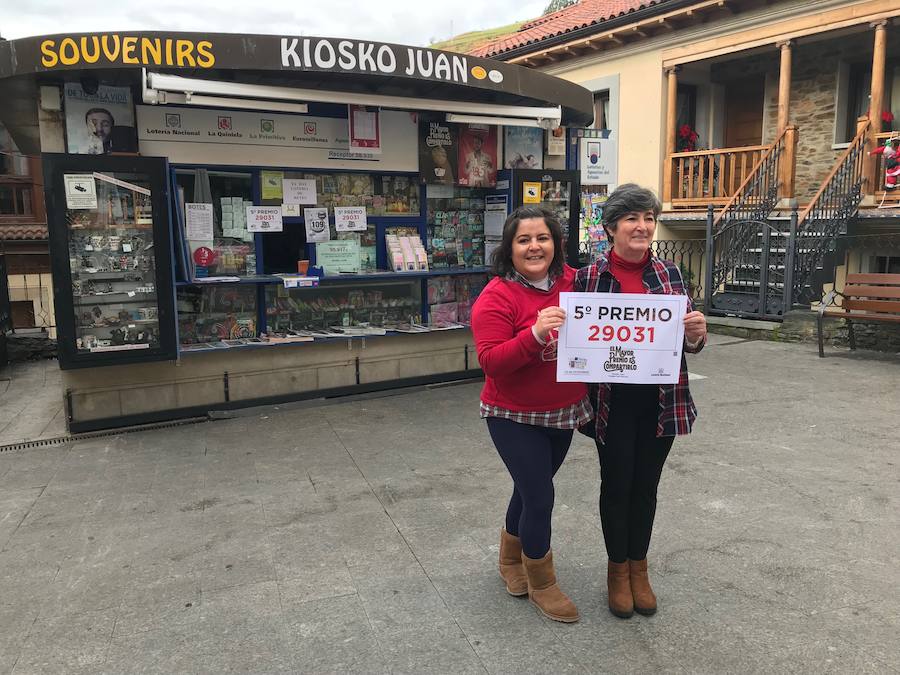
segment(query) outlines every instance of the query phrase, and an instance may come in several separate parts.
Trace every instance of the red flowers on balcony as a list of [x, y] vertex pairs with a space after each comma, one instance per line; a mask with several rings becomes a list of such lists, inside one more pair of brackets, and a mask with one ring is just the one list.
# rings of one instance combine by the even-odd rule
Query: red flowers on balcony
[[682, 124], [677, 131], [677, 152], [692, 152], [697, 150], [697, 142], [699, 138], [699, 134], [688, 124]]

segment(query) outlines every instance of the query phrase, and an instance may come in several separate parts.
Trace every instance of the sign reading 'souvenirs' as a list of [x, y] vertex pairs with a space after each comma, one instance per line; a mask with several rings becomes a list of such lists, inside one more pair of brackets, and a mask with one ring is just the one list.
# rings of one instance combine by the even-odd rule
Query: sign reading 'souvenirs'
[[684, 317], [687, 307], [687, 296], [617, 293], [560, 293], [560, 304], [566, 313], [566, 320], [559, 332], [557, 363], [557, 380], [561, 382], [613, 382], [633, 384], [675, 384], [679, 377], [684, 335]]
[[473, 57], [438, 50], [361, 40], [285, 36], [166, 33], [141, 33], [119, 33], [59, 35], [17, 41], [14, 71], [27, 70], [32, 45], [37, 48], [36, 60], [42, 70], [119, 66], [195, 68], [249, 68], [399, 75], [409, 78], [451, 82], [457, 84], [483, 83], [488, 87], [503, 84], [508, 67]]

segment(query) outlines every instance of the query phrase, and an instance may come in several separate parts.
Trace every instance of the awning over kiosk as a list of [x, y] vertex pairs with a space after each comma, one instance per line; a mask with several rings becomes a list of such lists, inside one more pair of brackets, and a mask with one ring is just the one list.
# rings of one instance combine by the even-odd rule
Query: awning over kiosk
[[[143, 81], [144, 102], [210, 105], [202, 97], [219, 97], [215, 104], [258, 109], [254, 101], [272, 102], [272, 109], [299, 112], [305, 102], [347, 103], [413, 110], [436, 110], [450, 114], [510, 119], [498, 123], [544, 126], [587, 126], [593, 119], [592, 93], [577, 84], [524, 67], [498, 61], [420, 47], [348, 39], [299, 36], [145, 32], [57, 35], [0, 41], [0, 97], [6, 102], [36, 99], [39, 84], [51, 84], [85, 76], [136, 84]], [[3, 104], [0, 119], [11, 131], [24, 151], [38, 151], [37, 112], [34, 105]]]

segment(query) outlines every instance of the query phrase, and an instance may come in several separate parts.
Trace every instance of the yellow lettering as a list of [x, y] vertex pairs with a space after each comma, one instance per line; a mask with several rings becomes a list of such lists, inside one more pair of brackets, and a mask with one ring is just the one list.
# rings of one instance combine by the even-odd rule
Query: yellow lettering
[[165, 40], [166, 58], [166, 64], [170, 66], [174, 64], [172, 52], [172, 40], [168, 38]]
[[65, 65], [72, 65], [78, 62], [80, 58], [76, 42], [71, 38], [65, 38], [60, 42], [59, 53], [60, 62]]
[[176, 40], [176, 51], [177, 61], [179, 66], [184, 66], [186, 61], [191, 67], [196, 66], [195, 60], [191, 52], [193, 51], [193, 44], [187, 40]]
[[[104, 53], [108, 61], [115, 62], [118, 58], [120, 51], [120, 37], [116, 35], [109, 36], [105, 34], [102, 38], [102, 44]], [[114, 50], [109, 49], [109, 40], [110, 36], [113, 39]]]
[[[98, 36], [91, 36], [90, 38], [84, 37], [81, 38], [81, 56], [84, 62], [93, 64], [99, 60], [100, 54], [100, 48]], [[93, 53], [89, 53], [88, 46], [88, 39], [90, 39], [93, 44]]]
[[123, 63], [132, 64], [138, 64], [139, 60], [135, 56], [137, 42], [137, 38], [133, 36], [129, 36], [122, 39], [122, 59]]
[[148, 65], [151, 63], [158, 65], [162, 65], [161, 60], [162, 51], [161, 50], [161, 44], [159, 38], [152, 39], [142, 38], [142, 59], [143, 63]]
[[197, 45], [197, 50], [198, 54], [197, 61], [198, 66], [205, 68], [211, 68], [215, 63], [215, 58], [212, 52], [212, 43], [208, 41], [200, 41]]
[[54, 50], [55, 46], [55, 40], [45, 40], [41, 43], [40, 48], [42, 55], [41, 62], [44, 67], [51, 68], [57, 65], [58, 61], [58, 57]]

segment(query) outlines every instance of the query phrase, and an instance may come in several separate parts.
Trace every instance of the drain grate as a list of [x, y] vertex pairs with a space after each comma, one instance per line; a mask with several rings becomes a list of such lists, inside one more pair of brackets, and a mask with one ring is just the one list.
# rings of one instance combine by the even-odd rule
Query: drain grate
[[170, 421], [125, 427], [66, 435], [47, 439], [39, 439], [4, 445], [0, 445], [0, 452], [17, 451], [50, 447], [64, 444], [70, 442], [88, 439], [115, 436], [129, 433], [170, 428], [209, 421], [209, 417], [205, 416]]

